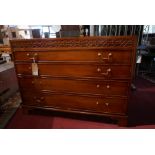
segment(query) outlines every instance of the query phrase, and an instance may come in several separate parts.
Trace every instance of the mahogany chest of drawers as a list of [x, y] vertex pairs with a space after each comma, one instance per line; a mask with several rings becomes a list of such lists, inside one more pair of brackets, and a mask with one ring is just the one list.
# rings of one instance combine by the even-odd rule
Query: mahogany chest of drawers
[[22, 97], [22, 103], [23, 107], [49, 109], [59, 111], [71, 112], [107, 116], [118, 120], [119, 125], [126, 125], [127, 123], [128, 102], [131, 82], [134, 68], [136, 45], [137, 40], [135, 36], [122, 36], [116, 37], [110, 36], [112, 37], [93, 37], [71, 38], [41, 39], [13, 40], [11, 42], [11, 46], [13, 53], [16, 71]]

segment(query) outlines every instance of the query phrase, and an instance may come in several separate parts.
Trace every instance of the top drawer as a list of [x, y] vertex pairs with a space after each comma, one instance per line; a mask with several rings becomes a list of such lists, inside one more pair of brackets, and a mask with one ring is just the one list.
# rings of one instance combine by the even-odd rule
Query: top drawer
[[103, 63], [107, 63], [124, 64], [129, 64], [131, 63], [132, 51], [128, 50], [105, 50], [98, 49], [94, 50], [63, 50], [65, 51], [60, 50], [56, 51], [40, 52], [25, 52], [17, 51], [19, 52], [14, 52], [14, 55], [15, 61], [29, 61], [29, 62], [33, 61], [33, 57], [36, 61], [95, 61]]

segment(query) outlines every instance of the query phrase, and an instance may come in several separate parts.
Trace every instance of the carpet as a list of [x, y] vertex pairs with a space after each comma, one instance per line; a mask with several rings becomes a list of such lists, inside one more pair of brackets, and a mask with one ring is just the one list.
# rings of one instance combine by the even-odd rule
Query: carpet
[[141, 77], [155, 84], [155, 73], [146, 73], [140, 76], [143, 76]]

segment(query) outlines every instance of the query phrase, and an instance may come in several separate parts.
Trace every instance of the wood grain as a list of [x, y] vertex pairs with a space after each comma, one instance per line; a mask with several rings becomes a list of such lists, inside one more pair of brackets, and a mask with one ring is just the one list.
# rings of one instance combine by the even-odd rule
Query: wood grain
[[[48, 109], [59, 111], [73, 112], [97, 115], [104, 115], [118, 120], [118, 125], [127, 125], [128, 97], [129, 99], [130, 86], [134, 71], [136, 46], [137, 38], [134, 36], [122, 36], [116, 37], [113, 36], [109, 37], [93, 37], [71, 38], [41, 39], [17, 40], [12, 40], [11, 43], [15, 64], [16, 72], [17, 74], [24, 107]], [[35, 62], [38, 66], [39, 76], [32, 76], [32, 63]]]

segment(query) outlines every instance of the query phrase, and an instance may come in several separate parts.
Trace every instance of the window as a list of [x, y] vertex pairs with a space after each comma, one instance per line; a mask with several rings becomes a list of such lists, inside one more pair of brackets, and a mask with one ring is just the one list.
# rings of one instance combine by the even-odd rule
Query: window
[[53, 30], [51, 26], [42, 26], [42, 30], [43, 34], [42, 37], [45, 38], [56, 38], [56, 34]]
[[53, 25], [33, 25], [28, 27], [31, 27], [29, 28], [33, 30], [34, 29], [40, 29], [40, 33], [42, 38], [56, 38], [56, 33], [53, 31], [52, 26]]
[[12, 38], [16, 38], [16, 32], [12, 32]]

